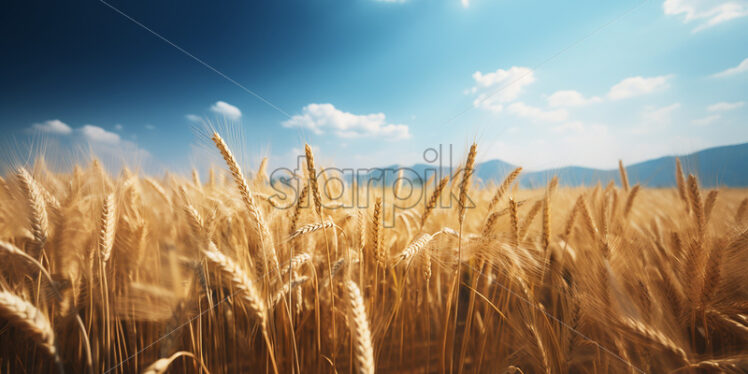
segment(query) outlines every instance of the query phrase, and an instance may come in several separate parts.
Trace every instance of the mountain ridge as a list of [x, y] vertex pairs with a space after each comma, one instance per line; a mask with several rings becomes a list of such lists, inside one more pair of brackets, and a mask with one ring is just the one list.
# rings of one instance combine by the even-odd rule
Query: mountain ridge
[[[676, 158], [680, 158], [685, 174], [692, 173], [698, 177], [702, 186], [708, 188], [721, 186], [728, 187], [748, 187], [748, 143], [737, 144], [707, 148], [690, 154], [664, 156], [628, 165], [624, 164], [631, 185], [640, 184], [645, 187], [664, 188], [676, 186], [675, 172]], [[566, 166], [536, 171], [523, 172], [518, 179], [520, 186], [526, 188], [538, 188], [546, 185], [553, 176], [558, 176], [560, 185], [573, 187], [594, 185], [599, 182], [604, 184], [612, 180], [620, 184], [619, 169], [600, 169], [578, 166]], [[476, 164], [474, 176], [483, 183], [500, 183], [507, 174], [518, 166], [499, 159], [493, 159]], [[381, 168], [372, 168], [370, 172], [359, 177], [359, 181], [370, 179], [375, 180], [382, 177], [376, 171], [389, 170], [395, 171], [385, 173], [385, 183], [390, 184], [397, 178], [397, 168], [404, 168], [412, 170], [422, 178], [428, 179], [433, 173], [425, 174], [427, 170], [437, 170], [438, 166], [420, 163], [409, 166], [392, 165]], [[454, 171], [449, 167], [441, 167], [442, 175]]]

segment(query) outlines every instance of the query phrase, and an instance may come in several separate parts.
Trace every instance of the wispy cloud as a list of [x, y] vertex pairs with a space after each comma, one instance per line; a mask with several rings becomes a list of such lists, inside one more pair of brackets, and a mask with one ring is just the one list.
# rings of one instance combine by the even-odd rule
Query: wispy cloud
[[527, 118], [535, 121], [546, 122], [558, 122], [566, 120], [568, 117], [568, 113], [565, 109], [545, 110], [525, 104], [522, 102], [516, 102], [508, 105], [507, 111], [519, 117]]
[[669, 86], [668, 80], [672, 78], [672, 75], [663, 75], [665, 76], [647, 77], [638, 76], [626, 78], [613, 86], [608, 93], [608, 97], [612, 100], [618, 100], [630, 98], [647, 94], [666, 88]]
[[697, 126], [706, 126], [711, 124], [720, 119], [721, 119], [721, 116], [717, 114], [713, 115], [693, 120], [692, 123]]
[[37, 131], [47, 133], [66, 135], [72, 133], [71, 127], [66, 124], [58, 119], [50, 120], [41, 123], [36, 123], [31, 126], [31, 129]]
[[78, 129], [78, 130], [86, 139], [93, 142], [97, 142], [111, 144], [116, 144], [120, 142], [120, 137], [117, 133], [110, 132], [100, 127], [93, 125], [85, 125]]
[[711, 112], [728, 111], [740, 108], [740, 107], [744, 106], [744, 102], [742, 101], [738, 101], [740, 102], [720, 102], [707, 106], [707, 110]]
[[665, 0], [663, 4], [663, 9], [665, 14], [674, 16], [683, 15], [683, 22], [688, 23], [694, 21], [699, 24], [692, 31], [697, 32], [709, 28], [727, 21], [748, 16], [748, 5], [742, 1], [726, 1], [684, 0]]
[[500, 112], [503, 108], [504, 104], [516, 100], [520, 95], [526, 86], [535, 81], [534, 73], [532, 69], [525, 67], [519, 67], [515, 66], [506, 70], [501, 69], [485, 74], [477, 70], [472, 76], [475, 82], [475, 86], [470, 89], [470, 92], [478, 95], [473, 102], [473, 106], [496, 112]]
[[713, 74], [712, 77], [720, 78], [734, 75], [748, 71], [748, 58], [745, 58], [738, 66], [731, 68], [729, 68], [723, 71]]
[[663, 124], [667, 124], [671, 123], [671, 118], [673, 112], [681, 107], [681, 103], [674, 103], [667, 106], [657, 108], [653, 107], [650, 107], [646, 109], [643, 115], [645, 120], [650, 122]]
[[209, 108], [214, 112], [227, 118], [231, 120], [237, 120], [241, 118], [242, 114], [240, 110], [237, 107], [223, 101], [218, 101]]
[[188, 121], [198, 123], [202, 123], [203, 121], [202, 117], [192, 114], [187, 114], [185, 117]]
[[593, 103], [597, 103], [602, 101], [601, 97], [594, 96], [596, 97], [585, 98], [580, 92], [573, 90], [561, 90], [553, 93], [547, 99], [549, 106], [554, 107], [570, 107], [581, 106]]
[[408, 125], [387, 123], [385, 113], [377, 113], [362, 115], [358, 115], [339, 110], [329, 103], [317, 104], [313, 103], [306, 106], [302, 109], [302, 114], [296, 115], [281, 124], [286, 128], [307, 128], [319, 136], [330, 130], [334, 135], [343, 138], [380, 137], [389, 140], [397, 140], [410, 138]]

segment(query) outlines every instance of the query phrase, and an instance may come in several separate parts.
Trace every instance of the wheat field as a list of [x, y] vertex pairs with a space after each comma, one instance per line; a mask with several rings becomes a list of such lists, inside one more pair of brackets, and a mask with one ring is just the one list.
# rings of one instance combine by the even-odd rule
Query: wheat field
[[[748, 190], [700, 188], [698, 178], [676, 167], [677, 189], [652, 189], [629, 185], [622, 164], [620, 183], [570, 189], [554, 178], [547, 187], [529, 190], [517, 188], [518, 168], [499, 184], [485, 184], [472, 178], [477, 146], [473, 145], [457, 173], [425, 184], [419, 201], [398, 200], [403, 184], [382, 189], [329, 183], [308, 146], [301, 195], [290, 203], [275, 196], [264, 165], [252, 173], [244, 170], [217, 132], [212, 139], [225, 164], [212, 169], [204, 182], [195, 171], [190, 179], [171, 174], [159, 179], [126, 169], [109, 174], [99, 161], [76, 166], [71, 173], [53, 173], [41, 161], [13, 170], [0, 182], [0, 372], [17, 373], [637, 373], [747, 372], [748, 360]], [[351, 207], [348, 195], [332, 200], [344, 186], [370, 203]]]

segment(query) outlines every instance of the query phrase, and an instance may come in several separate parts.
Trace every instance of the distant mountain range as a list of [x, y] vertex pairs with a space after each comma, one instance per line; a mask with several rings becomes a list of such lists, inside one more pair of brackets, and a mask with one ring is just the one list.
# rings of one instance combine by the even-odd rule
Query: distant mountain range
[[[629, 165], [625, 164], [630, 184], [640, 184], [644, 186], [657, 188], [672, 187], [676, 185], [675, 174], [675, 163], [676, 157], [680, 158], [685, 173], [691, 173], [698, 176], [703, 187], [723, 186], [728, 187], [748, 187], [748, 142], [744, 144], [716, 147], [681, 156], [668, 156]], [[530, 188], [544, 186], [554, 176], [558, 176], [561, 185], [570, 186], [584, 186], [594, 185], [600, 182], [604, 184], [612, 179], [620, 184], [619, 169], [606, 170], [574, 166], [539, 171], [523, 172], [518, 180], [522, 187]], [[507, 173], [511, 172], [516, 166], [500, 160], [490, 160], [476, 165], [475, 176], [484, 183], [501, 181]], [[407, 167], [422, 176], [426, 170], [433, 169], [434, 165], [424, 164], [417, 164]], [[374, 169], [366, 175], [359, 176], [359, 182], [382, 175], [380, 169]], [[391, 184], [396, 177], [396, 172], [385, 172], [386, 183]], [[392, 165], [382, 169], [394, 170], [403, 165]], [[452, 170], [443, 167], [445, 173]]]

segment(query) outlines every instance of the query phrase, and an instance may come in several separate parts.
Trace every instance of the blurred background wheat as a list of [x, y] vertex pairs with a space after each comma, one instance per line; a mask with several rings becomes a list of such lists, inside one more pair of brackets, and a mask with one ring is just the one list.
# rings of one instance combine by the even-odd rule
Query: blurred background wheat
[[[96, 159], [66, 174], [49, 171], [42, 159], [3, 177], [0, 195], [0, 372], [147, 373], [319, 372], [324, 373], [469, 373], [746, 372], [748, 366], [748, 191], [733, 189], [701, 189], [697, 178], [676, 167], [678, 189], [652, 189], [629, 185], [623, 164], [619, 184], [564, 188], [555, 177], [544, 189], [518, 189], [519, 167], [497, 186], [472, 179], [475, 144], [458, 172], [422, 185], [424, 200], [400, 200], [402, 183], [381, 190], [364, 185], [325, 183], [330, 176], [319, 172], [309, 146], [301, 191], [293, 202], [280, 199], [277, 190], [288, 190], [287, 200], [298, 194], [268, 178], [265, 163], [255, 172], [245, 174], [218, 133], [211, 137], [226, 162], [226, 168], [212, 168], [204, 182], [195, 170], [190, 180], [170, 173], [163, 178], [148, 177], [125, 168], [112, 176]], [[348, 193], [335, 201], [344, 187], [370, 204], [353, 204]]]

